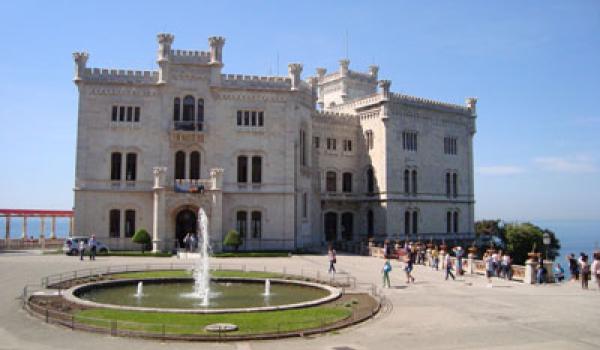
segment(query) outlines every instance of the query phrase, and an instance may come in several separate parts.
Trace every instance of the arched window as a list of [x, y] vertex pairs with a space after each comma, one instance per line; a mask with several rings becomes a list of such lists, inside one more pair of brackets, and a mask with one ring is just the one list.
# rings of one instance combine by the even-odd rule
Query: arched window
[[459, 225], [459, 216], [458, 211], [455, 211], [453, 214], [453, 231], [454, 233], [458, 233]]
[[351, 193], [352, 191], [352, 173], [346, 172], [344, 174], [343, 172], [342, 187], [342, 191], [346, 193]]
[[451, 175], [448, 171], [446, 174], [446, 194], [449, 198], [451, 195]]
[[189, 95], [184, 98], [183, 103], [183, 116], [182, 120], [185, 121], [194, 121], [195, 117], [195, 108], [194, 97]]
[[175, 99], [174, 97], [173, 117], [174, 122], [175, 121], [179, 121], [180, 119], [180, 98], [176, 97]]
[[109, 211], [109, 236], [112, 238], [119, 238], [120, 236], [120, 210], [117, 209], [113, 209]]
[[368, 210], [367, 215], [367, 232], [368, 238], [370, 238], [374, 236], [374, 214], [372, 210]]
[[237, 179], [238, 183], [247, 183], [248, 181], [248, 157], [246, 156], [238, 156], [237, 163]]
[[456, 197], [458, 196], [458, 190], [457, 185], [458, 187], [457, 179], [457, 175], [455, 172], [452, 177], [453, 187], [453, 196]]
[[374, 193], [374, 173], [372, 168], [368, 168], [367, 171], [367, 192], [370, 193]]
[[411, 177], [412, 183], [412, 192], [415, 196], [417, 193], [417, 172], [418, 171], [414, 170], [412, 172], [412, 179]]
[[405, 194], [409, 194], [410, 192], [410, 181], [409, 183], [410, 172], [407, 168], [404, 172], [404, 190]]
[[338, 214], [334, 212], [329, 212], [324, 215], [324, 220], [325, 238], [327, 242], [335, 241], [337, 238], [337, 226]]
[[353, 214], [349, 212], [345, 212], [347, 213], [343, 213], [341, 217], [342, 239], [350, 241], [353, 237]]
[[134, 236], [135, 228], [135, 210], [129, 209], [125, 211], [125, 237], [129, 238]]
[[256, 238], [260, 239], [262, 235], [262, 213], [259, 211], [252, 211], [251, 216], [251, 228], [252, 238]]
[[336, 192], [337, 190], [337, 176], [336, 172], [332, 171], [328, 171], [326, 174], [326, 191], [329, 192]]
[[236, 228], [239, 234], [242, 239], [246, 238], [247, 226], [247, 212], [245, 211], [238, 211], [236, 215]]
[[412, 232], [413, 234], [417, 234], [418, 232], [418, 211], [413, 211], [412, 214]]
[[112, 153], [111, 154], [111, 180], [121, 180], [121, 172], [122, 154], [118, 152], [114, 152]]
[[411, 214], [409, 210], [405, 211], [404, 220], [404, 230], [406, 236], [410, 235], [410, 228]]
[[190, 175], [189, 179], [196, 179], [194, 180], [200, 179], [200, 153], [197, 151], [193, 151], [190, 155], [190, 170], [189, 168]]
[[136, 180], [137, 170], [137, 154], [135, 153], [127, 153], [126, 158], [126, 180], [129, 181], [134, 181]]
[[450, 233], [452, 229], [452, 212], [450, 211], [447, 212], [447, 216], [446, 218], [447, 222], [446, 223], [447, 225], [446, 230], [447, 228], [447, 233]]
[[185, 179], [185, 152], [181, 151], [177, 151], [175, 155], [175, 169], [174, 167], [175, 173], [175, 179], [177, 180], [181, 179]]
[[204, 118], [204, 100], [200, 98], [197, 101], [197, 119], [198, 131], [202, 131], [203, 130]]

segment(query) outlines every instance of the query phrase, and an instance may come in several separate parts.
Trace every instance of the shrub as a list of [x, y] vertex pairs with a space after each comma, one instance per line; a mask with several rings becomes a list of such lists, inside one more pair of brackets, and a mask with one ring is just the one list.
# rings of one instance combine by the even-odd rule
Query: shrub
[[230, 230], [227, 234], [224, 240], [223, 244], [227, 246], [233, 247], [236, 252], [242, 243], [242, 242], [241, 238], [239, 234], [236, 230]]
[[141, 245], [141, 249], [143, 255], [145, 248], [149, 246], [151, 242], [151, 238], [148, 232], [144, 229], [139, 229], [138, 232], [137, 230], [132, 238], [133, 242]]

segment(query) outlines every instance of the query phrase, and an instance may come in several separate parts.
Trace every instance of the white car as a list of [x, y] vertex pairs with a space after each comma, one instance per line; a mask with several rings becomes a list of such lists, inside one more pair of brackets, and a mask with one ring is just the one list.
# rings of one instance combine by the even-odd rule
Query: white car
[[[63, 248], [63, 252], [68, 255], [79, 255], [79, 241], [83, 241], [87, 251], [88, 247], [87, 245], [89, 237], [85, 237], [81, 236], [79, 237], [68, 237], [65, 241]], [[96, 240], [96, 252], [99, 254], [105, 254], [109, 252], [108, 246]]]

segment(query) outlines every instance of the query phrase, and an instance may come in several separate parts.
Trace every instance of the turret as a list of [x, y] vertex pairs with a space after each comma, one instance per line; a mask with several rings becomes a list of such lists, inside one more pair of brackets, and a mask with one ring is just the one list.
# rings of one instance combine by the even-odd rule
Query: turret
[[159, 33], [157, 36], [159, 46], [157, 56], [157, 60], [159, 67], [159, 74], [158, 83], [163, 84], [167, 82], [168, 78], [168, 62], [171, 50], [172, 45], [174, 40], [174, 35], [167, 33]]
[[390, 80], [380, 80], [378, 83], [380, 89], [380, 93], [382, 94], [385, 99], [389, 98], [389, 97], [391, 82]]
[[325, 75], [327, 70], [324, 68], [318, 67], [320, 68], [316, 68], [316, 70], [318, 78], [320, 81], [323, 80], [323, 79]]
[[474, 116], [478, 115], [477, 114], [476, 110], [477, 98], [473, 97], [470, 97], [465, 100], [465, 101], [467, 108], [471, 111], [471, 115]]
[[348, 75], [349, 69], [349, 65], [350, 61], [347, 59], [343, 59], [339, 61], [340, 66], [339, 70], [342, 77], [344, 77]]
[[291, 90], [298, 90], [300, 86], [301, 79], [300, 78], [303, 68], [303, 65], [299, 63], [290, 63], [288, 66], [288, 75], [291, 80]]
[[85, 72], [87, 61], [90, 55], [86, 52], [74, 52], [73, 55], [74, 60], [75, 64], [75, 74], [74, 81], [80, 81], [83, 77]]
[[217, 36], [212, 36], [214, 37], [209, 37], [210, 53], [210, 63], [213, 64], [223, 65], [222, 58], [222, 50], [225, 43], [225, 39], [223, 37]]
[[379, 66], [375, 65], [370, 65], [369, 68], [369, 75], [375, 80], [377, 80], [378, 76]]

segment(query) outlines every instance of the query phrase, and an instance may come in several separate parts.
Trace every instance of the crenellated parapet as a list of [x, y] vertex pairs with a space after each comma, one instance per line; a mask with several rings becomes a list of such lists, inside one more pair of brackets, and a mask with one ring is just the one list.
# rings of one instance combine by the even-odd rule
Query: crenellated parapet
[[191, 50], [176, 50], [170, 50], [170, 62], [177, 64], [196, 64], [207, 65], [211, 63], [211, 53], [207, 51]]
[[77, 81], [81, 80], [85, 74], [86, 67], [89, 56], [90, 55], [86, 52], [75, 52], [73, 53], [73, 57], [75, 64], [75, 73], [74, 80]]
[[325, 111], [315, 111], [312, 113], [312, 117], [316, 122], [338, 123], [348, 125], [359, 125], [359, 119], [358, 115], [344, 113]]
[[471, 111], [469, 107], [434, 100], [418, 97], [396, 93], [390, 93], [390, 101], [393, 103], [398, 103], [412, 105], [418, 107], [428, 108], [444, 112], [471, 115]]
[[[242, 75], [236, 74], [221, 74], [221, 86], [227, 88], [253, 89], [289, 91], [292, 90], [292, 78], [288, 77], [270, 76]], [[310, 84], [300, 80], [296, 84], [296, 90], [304, 91], [312, 95], [312, 90]]]
[[159, 75], [157, 71], [122, 70], [98, 68], [86, 68], [81, 79], [85, 81], [101, 82], [120, 83], [150, 84], [156, 84], [158, 81]]

